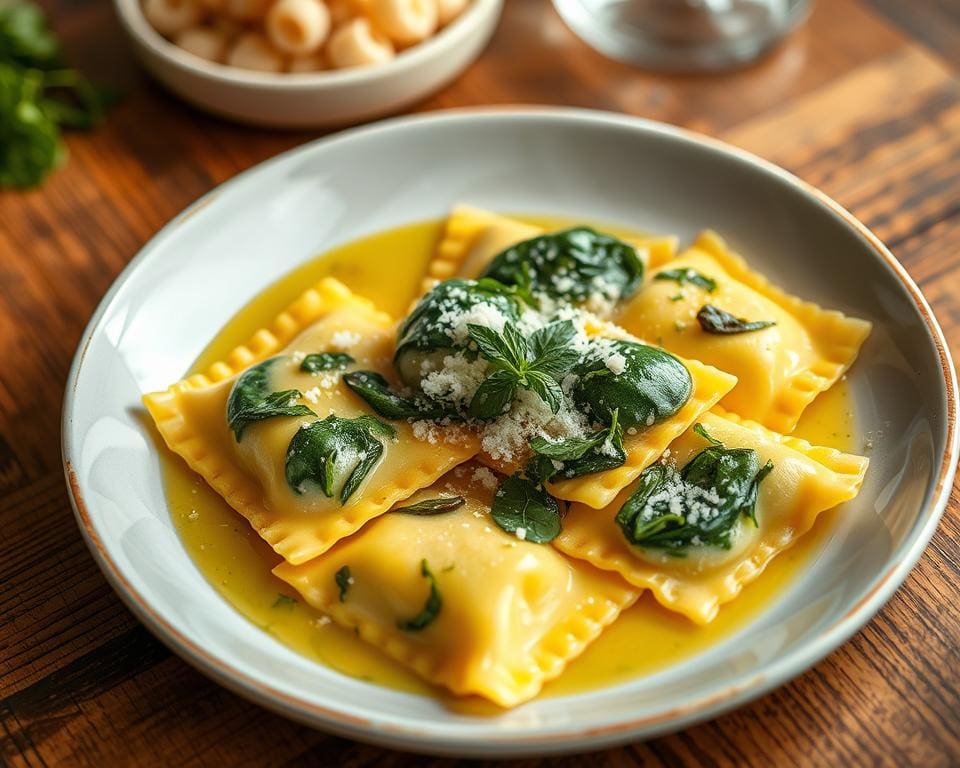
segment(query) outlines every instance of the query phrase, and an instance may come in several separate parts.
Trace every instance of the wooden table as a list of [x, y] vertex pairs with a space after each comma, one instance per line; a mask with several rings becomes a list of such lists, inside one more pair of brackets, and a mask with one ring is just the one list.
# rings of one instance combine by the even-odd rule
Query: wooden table
[[[234, 126], [198, 113], [165, 94], [136, 68], [108, 4], [98, 0], [48, 0], [53, 17], [77, 64], [102, 80], [123, 86], [129, 96], [98, 133], [70, 138], [71, 161], [38, 191], [0, 194], [0, 761], [17, 766], [90, 765], [442, 765], [445, 761], [410, 757], [324, 735], [268, 713], [208, 681], [160, 644], [127, 611], [104, 580], [83, 544], [67, 500], [59, 456], [59, 420], [65, 375], [83, 327], [111, 281], [150, 236], [193, 199], [244, 169], [317, 134], [273, 133]], [[510, 0], [500, 28], [487, 53], [459, 81], [418, 108], [423, 110], [477, 104], [552, 103], [621, 111], [672, 122], [720, 137], [779, 163], [839, 200], [886, 241], [925, 291], [958, 354], [960, 318], [960, 8], [955, 0], [820, 0], [811, 21], [772, 55], [751, 69], [719, 77], [669, 77], [642, 73], [605, 60], [572, 37], [544, 0]], [[528, 761], [524, 765], [960, 765], [960, 499], [956, 487], [943, 523], [917, 569], [872, 623], [829, 658], [791, 683], [734, 713], [675, 735], [590, 756]]]

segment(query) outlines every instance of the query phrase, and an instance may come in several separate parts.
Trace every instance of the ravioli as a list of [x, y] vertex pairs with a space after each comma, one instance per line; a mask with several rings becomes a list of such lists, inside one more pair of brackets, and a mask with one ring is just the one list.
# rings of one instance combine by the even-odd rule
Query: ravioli
[[361, 532], [340, 542], [323, 556], [301, 565], [280, 564], [273, 573], [296, 589], [308, 603], [431, 682], [461, 695], [479, 694], [507, 708], [532, 698], [637, 598], [639, 592], [615, 576], [579, 561], [568, 559], [549, 546], [522, 541], [500, 529], [490, 517], [490, 472], [470, 464], [455, 469], [429, 488], [414, 495], [404, 505], [435, 497], [461, 495], [466, 501], [459, 509], [428, 516], [391, 512], [370, 523]]
[[[782, 291], [755, 272], [713, 232], [702, 233], [691, 248], [650, 275], [643, 288], [623, 306], [615, 320], [629, 332], [678, 354], [709, 364], [737, 376], [739, 384], [720, 401], [724, 408], [784, 434], [792, 431], [803, 411], [818, 394], [830, 388], [852, 364], [872, 327], [869, 322], [824, 309]], [[745, 332], [720, 334], [703, 331], [697, 318], [698, 312], [707, 304], [747, 321], [775, 323], [765, 328]], [[660, 279], [659, 273], [679, 275], [680, 279]], [[714, 290], [703, 287], [714, 281]]]
[[[478, 438], [465, 428], [432, 426], [428, 435], [417, 434], [418, 425], [403, 421], [378, 428], [369, 434], [360, 429], [364, 442], [347, 442], [336, 451], [323, 453], [316, 445], [307, 445], [299, 464], [290, 469], [295, 447], [322, 430], [314, 427], [325, 418], [347, 426], [373, 424], [368, 407], [342, 383], [339, 368], [312, 373], [301, 370], [306, 355], [327, 352], [347, 354], [354, 360], [345, 367], [389, 371], [395, 327], [391, 318], [329, 277], [306, 293], [277, 318], [271, 328], [258, 331], [247, 345], [236, 348], [225, 360], [160, 392], [146, 395], [144, 401], [168, 447], [182, 457], [290, 563], [301, 563], [323, 553], [333, 544], [477, 452]], [[269, 392], [294, 393], [281, 407], [297, 413], [250, 421], [238, 430], [227, 422], [228, 404], [240, 374], [257, 364]], [[371, 460], [373, 464], [347, 498], [346, 483], [358, 476], [347, 471]], [[324, 461], [310, 462], [311, 453], [330, 457], [329, 469]], [[322, 476], [330, 480], [330, 488], [318, 488], [315, 481]], [[334, 488], [333, 475], [342, 478]]]
[[[461, 204], [454, 207], [445, 223], [443, 235], [433, 257], [429, 263], [422, 290], [426, 293], [436, 282], [458, 277], [477, 278], [499, 253], [511, 246], [544, 233], [543, 228], [475, 207]], [[636, 248], [646, 267], [657, 266], [669, 260], [676, 254], [677, 240], [676, 236], [652, 236], [625, 239]]]
[[[857, 496], [867, 468], [869, 460], [772, 432], [760, 425], [721, 411], [702, 415], [700, 422], [708, 434], [729, 448], [751, 448], [758, 454], [760, 465], [772, 461], [772, 470], [759, 485], [755, 526], [747, 516], [742, 516], [731, 533], [730, 548], [691, 546], [682, 553], [631, 545], [614, 519], [635, 488], [627, 488], [606, 508], [599, 512], [580, 503], [573, 506], [564, 520], [562, 532], [552, 543], [562, 552], [618, 574], [637, 587], [650, 589], [659, 603], [704, 625], [716, 617], [720, 605], [735, 599], [743, 587], [758, 577], [772, 558], [787, 548], [811, 528], [819, 514]], [[681, 468], [710, 444], [692, 428], [671, 445], [668, 460]]]

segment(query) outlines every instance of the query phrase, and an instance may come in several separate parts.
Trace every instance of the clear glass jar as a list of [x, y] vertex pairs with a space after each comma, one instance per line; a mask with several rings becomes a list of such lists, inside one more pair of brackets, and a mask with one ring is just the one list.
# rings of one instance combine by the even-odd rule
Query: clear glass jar
[[766, 51], [809, 16], [811, 0], [553, 0], [555, 7], [568, 26], [587, 43], [609, 57], [647, 68], [688, 72], [721, 70], [746, 64]]

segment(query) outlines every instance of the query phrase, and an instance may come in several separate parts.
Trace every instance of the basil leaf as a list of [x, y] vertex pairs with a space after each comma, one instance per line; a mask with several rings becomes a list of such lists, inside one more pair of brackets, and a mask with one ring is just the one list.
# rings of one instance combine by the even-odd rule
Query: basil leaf
[[607, 300], [616, 301], [628, 298], [639, 286], [643, 275], [643, 265], [635, 249], [624, 242], [586, 227], [577, 227], [555, 233], [543, 235], [511, 246], [496, 256], [483, 273], [483, 277], [491, 277], [506, 285], [522, 286], [535, 295], [542, 294], [573, 303], [580, 303], [588, 300], [593, 293], [600, 292]]
[[695, 285], [711, 293], [716, 290], [717, 284], [715, 280], [695, 270], [686, 268], [678, 268], [659, 272], [654, 278], [655, 280], [666, 281], [673, 281], [682, 287], [687, 284]]
[[226, 417], [229, 428], [234, 432], [235, 439], [239, 442], [246, 427], [254, 422], [270, 418], [285, 416], [304, 416], [315, 415], [307, 406], [294, 402], [302, 395], [298, 390], [270, 391], [269, 370], [280, 358], [271, 358], [246, 370], [238, 377], [231, 390], [227, 404]]
[[384, 447], [380, 438], [392, 438], [396, 434], [392, 427], [370, 416], [362, 416], [346, 420], [332, 414], [324, 419], [309, 424], [298, 430], [289, 443], [285, 467], [285, 475], [288, 486], [298, 494], [304, 494], [309, 483], [316, 484], [327, 498], [334, 497], [338, 485], [341, 504], [346, 502], [382, 457]]
[[461, 496], [454, 496], [450, 497], [440, 497], [421, 501], [411, 505], [399, 507], [395, 507], [391, 512], [422, 516], [430, 516], [455, 510], [461, 507], [465, 504], [465, 498]]
[[345, 565], [336, 571], [334, 578], [335, 583], [339, 590], [339, 601], [344, 603], [348, 591], [353, 582], [350, 570], [349, 565]]
[[641, 474], [636, 488], [617, 514], [616, 521], [629, 542], [638, 546], [663, 549], [672, 554], [682, 554], [689, 546], [714, 546], [730, 549], [733, 529], [741, 516], [748, 517], [756, 526], [756, 506], [760, 484], [774, 468], [769, 460], [761, 469], [757, 452], [747, 448], [726, 449], [718, 442], [701, 451], [678, 473], [675, 467], [661, 462], [651, 466]]
[[535, 543], [549, 543], [561, 532], [561, 520], [558, 502], [540, 486], [516, 473], [501, 482], [492, 502], [491, 515], [500, 528], [509, 533], [523, 532], [518, 538]]
[[551, 376], [538, 370], [528, 370], [525, 376], [526, 382], [526, 388], [536, 393], [549, 407], [552, 413], [558, 413], [563, 400], [563, 392], [558, 382]]
[[509, 341], [506, 335], [507, 325], [502, 333], [488, 327], [475, 324], [468, 324], [468, 330], [470, 338], [476, 345], [480, 354], [500, 369], [517, 373], [526, 365], [525, 349], [521, 338], [521, 346], [517, 347], [515, 334], [511, 334]]
[[723, 335], [736, 334], [757, 331], [776, 325], [775, 321], [749, 321], [743, 318], [739, 318], [710, 304], [705, 304], [698, 312], [696, 317], [703, 331], [709, 333]]
[[[614, 410], [618, 411], [620, 425], [625, 429], [646, 427], [675, 414], [689, 399], [693, 390], [693, 382], [689, 371], [677, 358], [656, 347], [620, 340], [605, 340], [600, 352], [572, 369], [579, 378], [571, 390], [571, 396], [578, 407], [596, 421], [610, 424]], [[614, 376], [606, 365], [604, 355], [609, 356], [611, 349], [625, 358], [624, 371]]]
[[468, 412], [471, 417], [484, 420], [497, 418], [506, 411], [514, 396], [517, 385], [516, 375], [508, 371], [498, 370], [481, 383], [471, 401]]
[[423, 559], [421, 563], [421, 575], [430, 582], [430, 592], [422, 611], [411, 619], [398, 621], [397, 626], [401, 629], [407, 631], [419, 631], [423, 629], [436, 619], [442, 608], [442, 601], [436, 580], [429, 568], [427, 560]]
[[576, 330], [570, 319], [551, 323], [533, 333], [530, 340], [530, 346], [533, 356], [531, 368], [546, 373], [555, 378], [560, 377], [569, 372], [578, 359], [578, 353], [569, 346], [576, 334]]
[[458, 336], [463, 331], [456, 326], [457, 320], [480, 304], [498, 313], [508, 320], [518, 322], [520, 314], [518, 298], [508, 288], [493, 280], [457, 280], [440, 282], [421, 299], [400, 327], [394, 361], [403, 382], [412, 387], [419, 387], [423, 360], [429, 356], [439, 369], [445, 356], [460, 351], [469, 356], [476, 354], [468, 349], [470, 338]]
[[406, 397], [398, 394], [391, 389], [389, 383], [381, 374], [371, 371], [352, 371], [341, 376], [344, 382], [351, 390], [365, 401], [377, 414], [391, 420], [412, 419], [437, 419], [457, 415], [434, 404], [422, 397]]
[[336, 353], [325, 352], [321, 353], [312, 353], [305, 356], [301, 362], [299, 371], [313, 374], [329, 370], [344, 370], [351, 364], [355, 362], [354, 358], [348, 354], [342, 353]]
[[[618, 411], [614, 410], [612, 424], [585, 438], [568, 438], [553, 443], [538, 435], [531, 442], [531, 447], [537, 455], [551, 460], [549, 464], [539, 461], [535, 463], [533, 471], [541, 480], [546, 481], [559, 476], [567, 479], [622, 466], [626, 460], [626, 454], [623, 446], [622, 431], [618, 422]], [[563, 462], [563, 468], [556, 468], [551, 461]]]

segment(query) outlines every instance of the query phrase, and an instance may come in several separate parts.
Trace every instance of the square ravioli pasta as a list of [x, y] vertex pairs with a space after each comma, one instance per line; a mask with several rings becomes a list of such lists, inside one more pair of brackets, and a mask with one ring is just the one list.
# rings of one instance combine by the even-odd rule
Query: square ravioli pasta
[[319, 555], [339, 540], [478, 452], [477, 437], [457, 427], [433, 429], [431, 442], [418, 439], [410, 423], [387, 423], [371, 415], [366, 405], [343, 384], [341, 373], [357, 367], [373, 370], [388, 370], [395, 333], [392, 319], [330, 277], [300, 297], [267, 328], [204, 373], [191, 376], [163, 391], [145, 395], [143, 400], [166, 444], [248, 521], [279, 555], [296, 565]]
[[[428, 291], [436, 282], [454, 278], [479, 278], [489, 269], [497, 256], [513, 246], [546, 234], [543, 228], [472, 206], [460, 204], [454, 207], [444, 225], [443, 234], [433, 257], [428, 264], [422, 291]], [[676, 253], [677, 240], [675, 236], [628, 237], [623, 240], [635, 249], [644, 267], [656, 266], [670, 260]]]
[[583, 505], [573, 505], [554, 544], [562, 552], [619, 574], [636, 587], [650, 589], [658, 602], [702, 625], [714, 620], [720, 605], [735, 599], [743, 587], [758, 577], [772, 558], [789, 547], [812, 527], [818, 515], [858, 495], [869, 460], [772, 432], [757, 424], [723, 412], [705, 414], [701, 422], [672, 444], [665, 462], [651, 467], [607, 508], [599, 512]]
[[614, 319], [628, 331], [673, 352], [705, 362], [738, 377], [738, 384], [720, 403], [726, 409], [781, 433], [791, 433], [805, 408], [821, 393], [830, 388], [850, 367], [871, 330], [871, 323], [824, 309], [782, 291], [753, 270], [713, 232], [703, 232], [689, 249], [651, 273], [643, 288], [622, 307]]
[[[639, 593], [616, 576], [564, 556], [550, 546], [523, 541], [499, 528], [489, 514], [495, 479], [489, 469], [467, 463], [402, 504], [409, 512], [394, 509], [313, 561], [298, 566], [282, 563], [273, 573], [296, 589], [308, 603], [429, 681], [461, 695], [477, 694], [507, 708], [534, 697], [545, 682], [555, 677], [627, 607], [635, 601]], [[436, 511], [437, 498], [450, 505], [446, 511]]]

